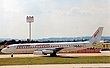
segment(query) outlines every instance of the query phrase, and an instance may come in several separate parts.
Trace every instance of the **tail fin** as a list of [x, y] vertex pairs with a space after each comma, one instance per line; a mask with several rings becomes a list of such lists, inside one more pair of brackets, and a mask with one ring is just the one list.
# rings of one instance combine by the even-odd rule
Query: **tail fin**
[[90, 40], [89, 39], [90, 45], [93, 45], [99, 42], [100, 42], [101, 37], [102, 35], [103, 27], [99, 27], [96, 32], [95, 32]]

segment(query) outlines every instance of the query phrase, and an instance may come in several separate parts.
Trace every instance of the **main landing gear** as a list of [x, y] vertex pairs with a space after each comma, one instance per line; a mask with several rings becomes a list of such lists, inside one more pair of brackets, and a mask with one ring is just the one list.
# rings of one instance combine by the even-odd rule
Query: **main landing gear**
[[55, 51], [54, 53], [50, 54], [50, 57], [56, 57], [57, 56]]

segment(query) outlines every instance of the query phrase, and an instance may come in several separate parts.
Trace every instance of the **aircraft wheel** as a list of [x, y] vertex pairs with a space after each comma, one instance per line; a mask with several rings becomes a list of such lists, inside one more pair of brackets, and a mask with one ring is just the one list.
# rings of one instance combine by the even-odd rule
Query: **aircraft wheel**
[[13, 53], [12, 52], [11, 57], [13, 57]]
[[56, 57], [57, 56], [56, 53], [53, 53], [49, 55], [52, 57]]

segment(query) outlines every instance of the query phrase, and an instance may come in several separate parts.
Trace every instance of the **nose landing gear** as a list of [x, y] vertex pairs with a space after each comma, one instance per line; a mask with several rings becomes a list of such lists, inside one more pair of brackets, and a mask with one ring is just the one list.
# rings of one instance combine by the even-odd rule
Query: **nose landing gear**
[[11, 53], [11, 57], [13, 57], [13, 53]]

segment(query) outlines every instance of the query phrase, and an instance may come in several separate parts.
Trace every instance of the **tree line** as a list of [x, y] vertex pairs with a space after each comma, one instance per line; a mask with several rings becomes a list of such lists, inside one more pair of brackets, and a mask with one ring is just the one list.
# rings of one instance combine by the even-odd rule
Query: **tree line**
[[1, 42], [0, 41], [0, 45], [4, 45], [5, 44], [10, 45], [11, 44], [15, 44], [28, 43], [48, 43], [61, 42], [74, 42], [83, 41], [87, 41], [88, 39], [75, 40], [65, 40], [67, 41], [59, 40], [55, 40], [57, 41], [52, 40], [40, 41], [36, 40], [32, 40], [30, 41], [29, 39], [25, 40], [17, 40], [13, 39], [11, 40], [7, 40], [9, 41], [5, 40]]

